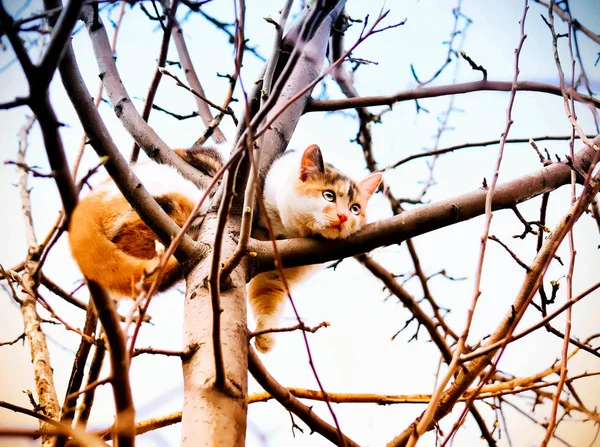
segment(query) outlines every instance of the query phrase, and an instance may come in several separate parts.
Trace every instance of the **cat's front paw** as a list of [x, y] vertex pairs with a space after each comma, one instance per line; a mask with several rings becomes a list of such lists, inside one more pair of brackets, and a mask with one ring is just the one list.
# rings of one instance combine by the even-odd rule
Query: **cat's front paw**
[[255, 337], [255, 341], [254, 343], [256, 348], [262, 353], [266, 353], [272, 350], [275, 345], [275, 336], [271, 332], [266, 334], [262, 334]]

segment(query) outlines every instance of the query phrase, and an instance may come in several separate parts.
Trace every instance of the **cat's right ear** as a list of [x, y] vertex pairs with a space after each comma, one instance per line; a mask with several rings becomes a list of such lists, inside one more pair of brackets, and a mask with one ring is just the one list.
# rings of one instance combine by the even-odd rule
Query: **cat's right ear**
[[324, 164], [321, 151], [318, 145], [312, 144], [306, 148], [302, 156], [301, 164], [300, 169], [300, 181], [306, 181], [309, 175], [317, 172], [324, 173]]

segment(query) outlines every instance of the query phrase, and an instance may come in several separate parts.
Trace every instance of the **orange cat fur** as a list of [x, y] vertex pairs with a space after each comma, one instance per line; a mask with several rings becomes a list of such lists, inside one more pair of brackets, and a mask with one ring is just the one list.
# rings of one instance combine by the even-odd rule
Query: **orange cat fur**
[[[329, 164], [324, 164], [320, 148], [316, 145], [311, 145], [302, 153], [289, 151], [274, 162], [266, 178], [263, 193], [266, 209], [274, 231], [278, 238], [304, 237], [318, 235], [328, 239], [345, 238], [359, 230], [366, 222], [366, 214], [367, 202], [380, 184], [382, 177], [380, 173], [373, 174], [357, 183]], [[256, 331], [276, 328], [282, 316], [288, 298], [283, 282], [278, 271], [269, 271], [258, 275], [251, 280], [248, 286], [249, 302], [256, 319]], [[292, 287], [310, 276], [319, 267], [313, 265], [283, 269], [288, 286]], [[255, 346], [262, 352], [269, 352], [273, 347], [275, 342], [274, 333], [266, 333], [255, 337]], [[266, 227], [265, 216], [261, 216], [260, 225]]]
[[[358, 231], [366, 222], [367, 202], [381, 182], [381, 173], [374, 174], [357, 183], [329, 164], [324, 164], [319, 146], [311, 145], [303, 152], [288, 151], [274, 162], [266, 177], [263, 193], [267, 212], [277, 238], [305, 237], [318, 235], [328, 239], [344, 238]], [[83, 274], [106, 288], [117, 296], [135, 296], [134, 285], [146, 274], [145, 285], [149, 286], [153, 281], [153, 273], [158, 263], [155, 247], [156, 236], [141, 220], [111, 180], [107, 180], [81, 201], [73, 214], [69, 231], [71, 251]], [[184, 223], [202, 192], [168, 166], [149, 162], [135, 166], [135, 173], [168, 215], [180, 226]], [[270, 271], [256, 275], [248, 285], [248, 298], [255, 317], [257, 331], [275, 328], [282, 317], [287, 297], [279, 272]], [[176, 152], [187, 161], [209, 175], [213, 175], [222, 164], [217, 151], [201, 148]], [[315, 265], [283, 269], [288, 285], [292, 287], [311, 275], [319, 267]], [[165, 290], [181, 279], [182, 273], [176, 258], [170, 257], [159, 290]], [[260, 351], [267, 352], [273, 348], [275, 341], [273, 333], [256, 336], [255, 345]], [[191, 237], [195, 238], [199, 229], [198, 225], [190, 230]], [[266, 227], [265, 215], [259, 217], [259, 226]]]
[[[69, 241], [72, 254], [84, 276], [98, 283], [116, 296], [136, 296], [134, 285], [145, 275], [144, 285], [149, 286], [154, 280], [154, 271], [158, 264], [155, 245], [156, 236], [142, 221], [117, 188], [110, 178], [99, 185], [88, 195], [80, 201], [72, 216], [69, 229]], [[195, 203], [202, 196], [202, 191], [170, 167], [149, 161], [135, 166], [134, 171], [165, 212], [181, 227], [187, 219]], [[213, 176], [223, 163], [217, 150], [206, 148], [197, 148], [186, 150], [174, 150], [178, 155], [201, 171]], [[182, 273], [176, 258], [172, 257], [168, 260], [160, 286], [160, 290], [166, 290], [182, 278]], [[193, 238], [197, 236], [198, 227], [192, 226], [189, 233]], [[204, 214], [208, 205], [199, 214]]]

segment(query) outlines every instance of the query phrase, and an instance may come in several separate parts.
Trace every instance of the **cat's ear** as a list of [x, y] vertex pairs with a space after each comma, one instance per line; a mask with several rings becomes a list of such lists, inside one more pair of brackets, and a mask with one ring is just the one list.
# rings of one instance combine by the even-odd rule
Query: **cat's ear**
[[318, 145], [312, 144], [306, 148], [302, 156], [300, 170], [300, 180], [304, 182], [310, 174], [318, 172], [324, 173], [324, 164], [322, 156], [321, 151]]
[[359, 182], [359, 186], [362, 191], [367, 195], [367, 199], [369, 199], [377, 189], [380, 184], [382, 180], [382, 173], [375, 173]]

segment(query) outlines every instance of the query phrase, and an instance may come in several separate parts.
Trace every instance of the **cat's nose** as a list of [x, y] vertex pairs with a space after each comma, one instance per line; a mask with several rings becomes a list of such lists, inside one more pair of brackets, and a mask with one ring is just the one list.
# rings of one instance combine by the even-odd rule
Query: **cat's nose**
[[348, 219], [348, 217], [344, 214], [337, 214], [340, 222], [340, 225], [347, 221]]

